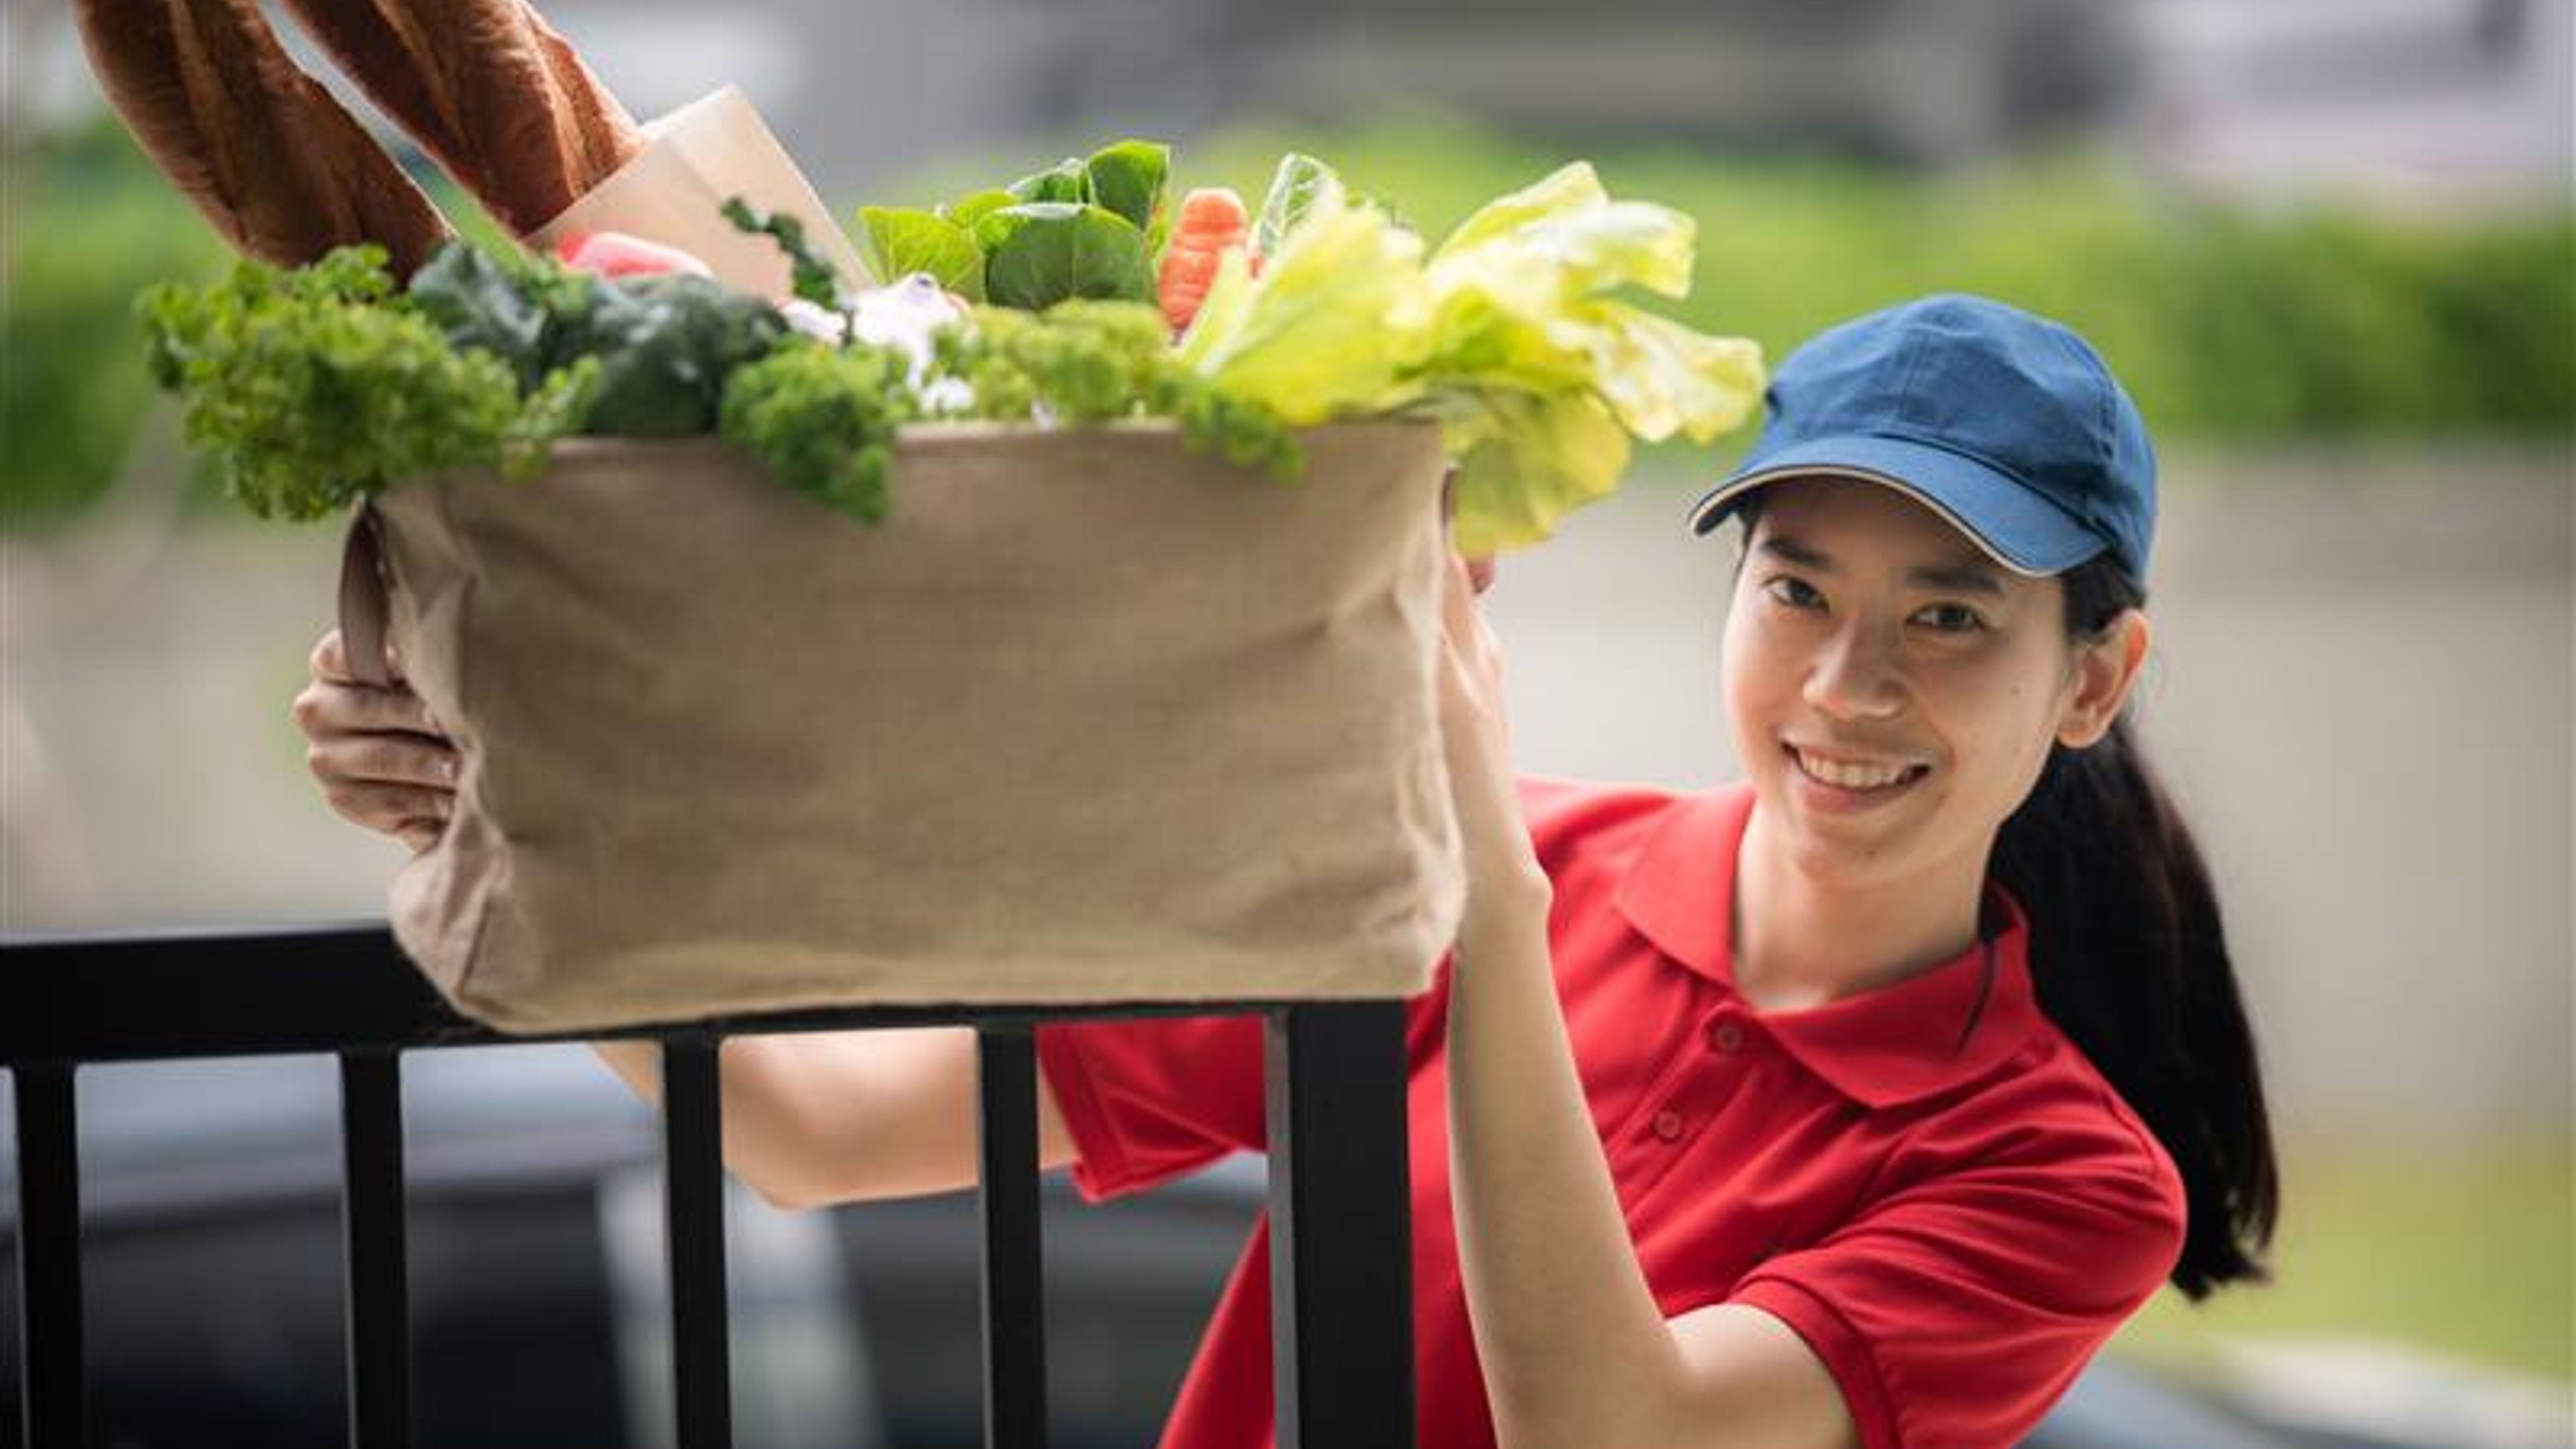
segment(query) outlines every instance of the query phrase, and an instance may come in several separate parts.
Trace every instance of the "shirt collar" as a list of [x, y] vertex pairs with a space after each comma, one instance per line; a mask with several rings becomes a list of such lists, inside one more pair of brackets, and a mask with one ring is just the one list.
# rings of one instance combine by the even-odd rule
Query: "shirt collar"
[[[2027, 922], [2017, 902], [1990, 884], [1986, 938], [1951, 960], [1898, 982], [1809, 1009], [1755, 1014], [1758, 1021], [1800, 1064], [1852, 1099], [1873, 1110], [1895, 1106], [1963, 1086], [1993, 1070], [2028, 1041], [2043, 1025], [2027, 969]], [[1675, 800], [1621, 880], [1615, 901], [1628, 920], [1666, 955], [1735, 996], [1731, 965], [1732, 896], [1738, 849], [1755, 800], [1751, 788], [1741, 785]]]

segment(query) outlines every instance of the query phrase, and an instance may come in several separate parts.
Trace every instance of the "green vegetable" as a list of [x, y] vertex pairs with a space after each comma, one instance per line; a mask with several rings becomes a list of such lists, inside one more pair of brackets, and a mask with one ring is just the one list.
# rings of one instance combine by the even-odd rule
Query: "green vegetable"
[[1002, 189], [989, 189], [972, 193], [938, 209], [937, 214], [967, 230], [971, 236], [974, 226], [983, 216], [1001, 208], [1019, 204], [1019, 199]]
[[1154, 262], [1168, 228], [1169, 146], [1130, 138], [1016, 180], [1004, 188], [975, 191], [931, 212], [902, 208], [862, 208], [859, 219], [871, 263], [887, 282], [915, 272], [929, 272], [947, 289], [969, 299], [1036, 312], [1074, 298], [1151, 300]]
[[1444, 442], [1458, 469], [1458, 510], [1452, 532], [1460, 551], [1474, 557], [1546, 538], [1565, 514], [1614, 492], [1631, 455], [1631, 440], [1609, 408], [1591, 393], [1578, 390], [1533, 391], [1499, 387], [1466, 390], [1443, 400]]
[[1676, 298], [1688, 292], [1696, 230], [1689, 217], [1659, 206], [1610, 200], [1589, 164], [1577, 163], [1485, 206], [1462, 223], [1433, 255], [1424, 273], [1432, 305], [1420, 375], [1428, 386], [1466, 388], [1450, 440], [1459, 453], [1460, 547], [1475, 550], [1520, 546], [1544, 538], [1566, 509], [1615, 489], [1628, 449], [1601, 447], [1598, 420], [1567, 411], [1569, 396], [1595, 398], [1628, 433], [1651, 442], [1682, 434], [1703, 443], [1747, 420], [1764, 386], [1760, 353], [1750, 341], [1703, 335], [1609, 294], [1631, 287]]
[[534, 390], [546, 376], [585, 357], [598, 359], [585, 431], [613, 436], [674, 436], [708, 432], [714, 425], [724, 377], [734, 366], [765, 354], [785, 330], [776, 313], [762, 300], [733, 293], [703, 276], [663, 275], [609, 280], [565, 268], [550, 260], [450, 243], [415, 275], [409, 295], [422, 314], [439, 323], [453, 348], [489, 350], [514, 368], [522, 390]]
[[[885, 295], [927, 316], [927, 346], [827, 345], [793, 333], [775, 308], [699, 277], [664, 275], [610, 282], [537, 259], [447, 247], [399, 294], [374, 253], [344, 253], [297, 273], [249, 266], [214, 288], [157, 290], [148, 300], [157, 378], [187, 395], [190, 436], [213, 443], [234, 489], [255, 511], [313, 517], [402, 476], [467, 465], [523, 466], [565, 432], [671, 437], [716, 430], [805, 492], [866, 520], [882, 518], [896, 430], [909, 419], [968, 416], [1070, 425], [1171, 416], [1192, 446], [1286, 474], [1299, 465], [1292, 429], [1348, 416], [1436, 418], [1460, 470], [1459, 546], [1480, 553], [1543, 539], [1565, 512], [1615, 488], [1635, 439], [1708, 438], [1746, 418], [1763, 386], [1760, 355], [1748, 341], [1699, 334], [1644, 304], [1687, 291], [1696, 229], [1679, 212], [1610, 198], [1587, 165], [1570, 166], [1476, 211], [1434, 252], [1378, 205], [1352, 200], [1329, 167], [1295, 154], [1282, 161], [1261, 218], [1272, 245], [1258, 280], [1242, 250], [1226, 251], [1189, 333], [1174, 347], [1152, 298], [1149, 234], [1161, 228], [1168, 152], [1130, 141], [932, 212], [863, 211], [871, 256], [890, 275], [924, 272], [989, 302], [948, 325], [930, 292]], [[761, 217], [736, 198], [725, 214], [788, 248], [810, 300], [832, 281], [791, 217]]]
[[1167, 222], [1165, 202], [1170, 165], [1170, 147], [1157, 143], [1128, 138], [1097, 151], [1084, 165], [1090, 193], [1085, 199], [1124, 218], [1148, 239], [1148, 250], [1157, 250]]
[[1661, 207], [1609, 199], [1588, 165], [1570, 166], [1475, 212], [1424, 262], [1420, 241], [1374, 206], [1350, 201], [1330, 174], [1288, 160], [1264, 216], [1278, 216], [1283, 238], [1258, 281], [1239, 258], [1227, 257], [1180, 351], [1182, 358], [1228, 394], [1270, 407], [1293, 424], [1410, 411], [1438, 417], [1459, 471], [1458, 546], [1473, 553], [1522, 546], [1546, 537], [1567, 510], [1613, 489], [1629, 455], [1629, 437], [1708, 439], [1748, 417], [1763, 388], [1759, 352], [1749, 341], [1698, 334], [1617, 295], [1628, 289], [1679, 297], [1688, 287], [1695, 233], [1689, 218]]
[[1179, 418], [1188, 445], [1284, 476], [1295, 473], [1302, 460], [1287, 426], [1274, 412], [1258, 404], [1228, 396], [1175, 358], [1158, 308], [1121, 301], [1071, 300], [1038, 314], [992, 307], [975, 309], [967, 327], [948, 330], [937, 338], [935, 376], [957, 378], [973, 389], [978, 416], [1003, 419], [1046, 417], [1061, 423], [1102, 422], [1126, 417], [1159, 416]]
[[1331, 167], [1313, 157], [1292, 151], [1281, 158], [1263, 205], [1254, 223], [1252, 238], [1253, 251], [1262, 256], [1276, 255], [1287, 238], [1305, 219], [1316, 199], [1327, 187], [1339, 189], [1342, 183]]
[[839, 306], [839, 281], [836, 271], [808, 243], [802, 221], [786, 213], [762, 213], [753, 208], [739, 195], [727, 199], [721, 207], [722, 215], [738, 229], [751, 234], [764, 234], [772, 237], [790, 260], [793, 295], [826, 309]]
[[561, 318], [587, 309], [591, 299], [591, 279], [533, 259], [492, 252], [459, 242], [442, 246], [414, 276], [408, 291], [419, 312], [440, 326], [450, 344], [460, 350], [480, 348], [496, 355], [515, 369], [523, 388], [535, 385], [556, 363]]
[[726, 440], [756, 458], [792, 488], [871, 524], [882, 520], [888, 508], [887, 476], [891, 466], [896, 428], [917, 414], [915, 399], [905, 380], [910, 361], [899, 351], [856, 344], [837, 349], [800, 339], [731, 374], [725, 385], [718, 429]]
[[339, 248], [309, 267], [288, 271], [249, 261], [207, 287], [155, 286], [139, 298], [156, 383], [183, 395], [185, 436], [209, 450], [224, 488], [260, 517], [323, 518], [401, 478], [458, 468], [495, 466], [519, 475], [541, 466], [549, 441], [573, 431], [585, 415], [595, 363], [549, 374], [525, 397], [512, 365], [492, 351], [455, 349], [435, 322], [394, 291], [381, 247]]
[[1036, 312], [1073, 298], [1144, 300], [1152, 296], [1152, 272], [1143, 234], [1124, 218], [1097, 205], [1066, 203], [1028, 203], [995, 210], [978, 220], [975, 236], [986, 252], [986, 294], [990, 302]]
[[[1045, 417], [1057, 424], [1097, 423], [1132, 416], [1176, 416], [1190, 446], [1280, 473], [1293, 472], [1300, 458], [1287, 428], [1263, 409], [1225, 396], [1172, 359], [1160, 314], [1134, 303], [1074, 300], [1039, 314], [999, 306], [976, 308], [968, 325], [940, 331], [924, 389], [954, 378], [974, 389], [973, 416], [1011, 420]], [[799, 339], [732, 373], [725, 390], [719, 429], [726, 439], [760, 460], [792, 487], [868, 523], [882, 520], [889, 508], [888, 479], [898, 427], [925, 414], [906, 378], [910, 360], [901, 351], [858, 344], [838, 349]]]
[[862, 232], [871, 269], [888, 284], [915, 273], [929, 273], [944, 289], [976, 302], [985, 299], [985, 257], [967, 226], [956, 219], [914, 209], [867, 207], [861, 209]]
[[560, 359], [593, 358], [598, 363], [598, 380], [585, 432], [616, 436], [687, 436], [714, 430], [727, 378], [737, 368], [767, 355], [787, 331], [777, 312], [761, 299], [734, 292], [703, 276], [662, 275], [596, 283], [588, 305], [568, 319], [557, 344]]
[[1257, 282], [1240, 253], [1227, 254], [1180, 352], [1181, 359], [1234, 397], [1270, 408], [1293, 426], [1400, 410], [1420, 394], [1411, 372], [1420, 343], [1424, 302], [1420, 237], [1394, 227], [1380, 211], [1346, 204], [1337, 183], [1318, 188], [1304, 222], [1267, 261]]
[[1084, 162], [1077, 158], [1067, 158], [1049, 169], [1018, 179], [1005, 188], [1016, 202], [1087, 204], [1091, 199], [1089, 178]]

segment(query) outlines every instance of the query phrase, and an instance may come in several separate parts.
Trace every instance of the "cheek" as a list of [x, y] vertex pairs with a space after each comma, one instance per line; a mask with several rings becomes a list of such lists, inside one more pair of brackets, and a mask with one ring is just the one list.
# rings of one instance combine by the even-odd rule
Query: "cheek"
[[2015, 808], [2036, 782], [2054, 743], [2062, 692], [2051, 687], [2055, 677], [2043, 663], [2034, 668], [2031, 660], [2014, 660], [1991, 679], [1963, 693], [1962, 702], [1974, 718], [1973, 733], [1989, 752], [1998, 793], [2007, 795]]
[[1754, 708], [1775, 691], [1781, 668], [1776, 641], [1766, 638], [1765, 632], [1747, 617], [1750, 604], [1741, 600], [1730, 614], [1721, 637], [1721, 691], [1729, 716], [1739, 716]]

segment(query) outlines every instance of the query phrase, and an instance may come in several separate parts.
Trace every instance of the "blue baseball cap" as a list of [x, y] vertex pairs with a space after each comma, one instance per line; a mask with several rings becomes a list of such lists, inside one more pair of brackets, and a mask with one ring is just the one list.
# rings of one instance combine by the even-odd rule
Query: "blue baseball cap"
[[1797, 349], [1780, 365], [1767, 390], [1765, 431], [1736, 471], [1693, 504], [1692, 531], [1706, 534], [1762, 485], [1795, 476], [1853, 476], [1897, 488], [1937, 511], [2008, 569], [2028, 575], [2055, 575], [2106, 551], [2143, 583], [2154, 530], [2156, 463], [2142, 417], [2099, 355], [2069, 328], [2005, 304], [1969, 295], [1941, 294], [1901, 304], [1832, 328]]

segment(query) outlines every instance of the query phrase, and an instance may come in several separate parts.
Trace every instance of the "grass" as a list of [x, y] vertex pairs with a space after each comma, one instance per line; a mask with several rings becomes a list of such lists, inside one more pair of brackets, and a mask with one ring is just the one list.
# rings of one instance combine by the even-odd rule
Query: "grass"
[[2198, 1307], [2167, 1289], [2124, 1330], [2115, 1347], [2140, 1358], [2189, 1368], [2208, 1364], [2221, 1339], [2255, 1336], [2359, 1336], [2398, 1341], [2484, 1364], [2576, 1383], [2576, 1151], [2565, 1139], [2500, 1143], [2399, 1155], [2385, 1150], [2295, 1151], [2284, 1157], [2283, 1221], [2274, 1253], [2275, 1283], [2265, 1287], [2224, 1291]]

